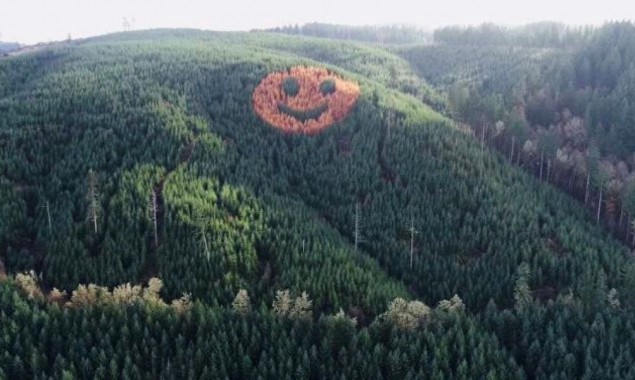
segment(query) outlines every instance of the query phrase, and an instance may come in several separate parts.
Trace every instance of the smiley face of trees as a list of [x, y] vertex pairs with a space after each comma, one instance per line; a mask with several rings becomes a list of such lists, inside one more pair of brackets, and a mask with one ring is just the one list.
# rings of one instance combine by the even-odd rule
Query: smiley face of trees
[[335, 123], [342, 121], [349, 113], [357, 100], [360, 90], [357, 84], [343, 79], [323, 68], [297, 66], [285, 71], [271, 73], [265, 77], [255, 89], [252, 98], [255, 111], [262, 119], [274, 127], [288, 133], [299, 133], [309, 135], [314, 135], [322, 131]]

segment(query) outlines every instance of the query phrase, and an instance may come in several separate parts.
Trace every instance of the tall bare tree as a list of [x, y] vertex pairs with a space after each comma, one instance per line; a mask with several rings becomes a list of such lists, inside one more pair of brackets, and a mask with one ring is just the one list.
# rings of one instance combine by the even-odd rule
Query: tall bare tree
[[354, 226], [354, 243], [355, 251], [358, 251], [359, 244], [361, 241], [361, 228], [360, 223], [361, 225], [360, 204], [358, 200], [355, 205]]
[[42, 205], [38, 207], [45, 209], [47, 220], [47, 224], [49, 232], [50, 234], [52, 231], [52, 223], [50, 211], [50, 206], [49, 201], [47, 201]]
[[584, 202], [585, 206], [587, 205], [589, 196], [590, 175], [590, 170], [587, 174], [586, 185], [585, 189], [585, 193]]
[[153, 231], [154, 243], [155, 247], [158, 247], [158, 219], [159, 207], [157, 197], [157, 190], [152, 190], [150, 199], [148, 207], [149, 218], [153, 225]]
[[94, 229], [94, 233], [97, 234], [98, 228], [98, 220], [100, 213], [100, 208], [97, 181], [94, 171], [91, 168], [88, 173], [88, 190], [87, 194], [88, 208], [88, 219], [93, 225]]
[[198, 237], [199, 244], [201, 244], [203, 248], [205, 255], [209, 260], [210, 254], [209, 247], [206, 234], [206, 227], [207, 223], [205, 218], [197, 212], [195, 218], [196, 233]]
[[408, 229], [410, 233], [410, 258], [409, 265], [411, 271], [413, 267], [414, 253], [414, 235], [418, 233], [414, 226], [414, 217], [412, 217], [410, 223], [410, 225]]

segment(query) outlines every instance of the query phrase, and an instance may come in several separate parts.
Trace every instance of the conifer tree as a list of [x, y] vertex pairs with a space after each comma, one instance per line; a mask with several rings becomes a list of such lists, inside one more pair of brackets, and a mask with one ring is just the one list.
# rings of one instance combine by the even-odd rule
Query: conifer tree
[[289, 313], [289, 317], [293, 319], [300, 320], [310, 320], [312, 317], [312, 302], [306, 292], [302, 292], [300, 296], [296, 298], [291, 309]]
[[517, 269], [517, 278], [515, 284], [514, 290], [515, 308], [520, 311], [524, 310], [528, 306], [532, 303], [532, 296], [529, 284], [530, 269], [528, 263], [522, 262]]
[[240, 289], [235, 298], [232, 304], [234, 311], [241, 315], [245, 316], [251, 312], [251, 304], [249, 296], [246, 290]]

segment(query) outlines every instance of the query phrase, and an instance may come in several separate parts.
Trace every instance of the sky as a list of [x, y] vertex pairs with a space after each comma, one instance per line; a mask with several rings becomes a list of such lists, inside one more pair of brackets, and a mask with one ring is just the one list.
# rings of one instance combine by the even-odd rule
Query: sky
[[123, 19], [133, 20], [132, 29], [168, 28], [179, 27], [214, 30], [246, 30], [312, 22], [319, 22], [354, 25], [387, 24], [404, 24], [432, 28], [445, 25], [477, 25], [487, 21], [510, 26], [545, 20], [562, 22], [574, 25], [600, 25], [606, 21], [617, 20], [635, 20], [635, 1], [629, 0], [430, 0], [182, 0], [0, 0], [0, 41], [16, 41], [30, 44], [65, 39], [69, 36], [79, 38], [124, 30]]

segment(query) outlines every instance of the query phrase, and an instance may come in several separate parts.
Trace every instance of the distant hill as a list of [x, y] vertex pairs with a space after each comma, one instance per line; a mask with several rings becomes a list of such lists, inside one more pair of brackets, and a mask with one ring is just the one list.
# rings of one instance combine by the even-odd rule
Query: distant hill
[[519, 26], [509, 27], [488, 23], [477, 26], [449, 26], [436, 29], [433, 33], [434, 43], [458, 46], [501, 46], [553, 48], [572, 48], [587, 40], [595, 28], [591, 26], [570, 26], [555, 22], [537, 22]]
[[318, 23], [309, 23], [301, 26], [295, 25], [275, 28], [264, 30], [270, 32], [274, 32], [287, 34], [319, 37], [342, 40], [348, 40], [372, 43], [389, 44], [400, 44], [429, 43], [433, 40], [431, 33], [416, 27], [395, 25], [393, 26], [353, 26]]
[[0, 53], [5, 53], [9, 52], [13, 50], [19, 49], [22, 46], [18, 43], [10, 42], [4, 42], [0, 41]]

